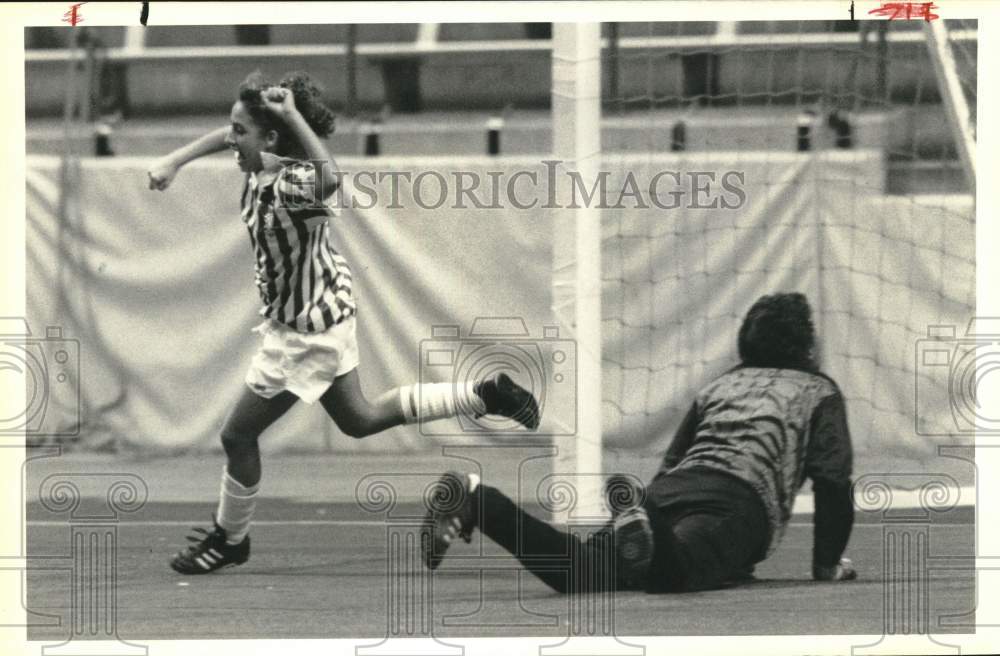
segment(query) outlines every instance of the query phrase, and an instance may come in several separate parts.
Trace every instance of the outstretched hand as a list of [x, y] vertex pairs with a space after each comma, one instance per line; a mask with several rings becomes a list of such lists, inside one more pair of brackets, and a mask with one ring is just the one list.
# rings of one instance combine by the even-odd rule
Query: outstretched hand
[[287, 116], [296, 111], [296, 107], [294, 99], [294, 95], [291, 90], [281, 87], [271, 87], [261, 92], [261, 97], [267, 109], [277, 115], [282, 117]]

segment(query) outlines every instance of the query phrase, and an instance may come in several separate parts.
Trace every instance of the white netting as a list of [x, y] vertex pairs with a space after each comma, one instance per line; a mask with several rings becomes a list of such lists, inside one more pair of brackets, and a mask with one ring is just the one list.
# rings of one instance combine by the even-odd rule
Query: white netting
[[[736, 331], [748, 307], [760, 295], [778, 290], [806, 292], [816, 312], [824, 369], [837, 379], [847, 396], [856, 451], [863, 460], [890, 457], [923, 460], [936, 454], [936, 445], [969, 435], [949, 402], [949, 379], [955, 367], [927, 364], [924, 350], [957, 350], [975, 309], [975, 225], [971, 191], [962, 170], [919, 22], [823, 22], [661, 23], [606, 25], [603, 152], [611, 190], [603, 218], [603, 355], [605, 471], [614, 470], [616, 457], [658, 452], [667, 444], [698, 387], [736, 363]], [[975, 106], [975, 21], [949, 22], [950, 37], [963, 89]], [[615, 206], [630, 174], [637, 179], [648, 209], [629, 196]], [[954, 325], [955, 339], [926, 343], [929, 325]], [[653, 206], [649, 180], [664, 171], [657, 189], [661, 207]]]

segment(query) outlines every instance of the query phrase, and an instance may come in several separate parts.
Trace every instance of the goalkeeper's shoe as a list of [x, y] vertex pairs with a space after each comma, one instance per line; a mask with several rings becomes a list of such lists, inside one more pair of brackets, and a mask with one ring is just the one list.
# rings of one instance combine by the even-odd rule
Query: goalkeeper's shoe
[[813, 576], [814, 580], [823, 581], [851, 581], [857, 579], [857, 573], [851, 560], [847, 558], [841, 558], [837, 564], [833, 566], [827, 567], [813, 565]]
[[615, 547], [615, 556], [619, 590], [641, 590], [647, 586], [650, 567], [654, 553], [654, 538], [648, 514], [641, 506], [635, 506], [624, 511], [614, 519], [612, 525]]
[[530, 430], [536, 430], [539, 424], [540, 416], [538, 404], [533, 394], [516, 383], [506, 374], [501, 372], [487, 379], [477, 382], [474, 387], [474, 393], [483, 400], [486, 410], [486, 414], [493, 414], [510, 418], [521, 424]]
[[435, 485], [434, 492], [428, 501], [428, 510], [421, 533], [421, 549], [424, 562], [429, 569], [434, 570], [440, 565], [445, 553], [453, 541], [461, 537], [466, 543], [471, 542], [472, 532], [478, 524], [477, 519], [478, 507], [472, 489], [472, 475], [450, 471], [444, 474]]
[[193, 529], [197, 535], [187, 535], [187, 540], [192, 543], [188, 548], [177, 553], [170, 561], [171, 568], [180, 573], [189, 575], [206, 574], [222, 568], [242, 564], [248, 560], [250, 551], [250, 539], [248, 535], [240, 543], [233, 545], [228, 544], [225, 530], [215, 522], [214, 530], [210, 532], [205, 529], [197, 527]]

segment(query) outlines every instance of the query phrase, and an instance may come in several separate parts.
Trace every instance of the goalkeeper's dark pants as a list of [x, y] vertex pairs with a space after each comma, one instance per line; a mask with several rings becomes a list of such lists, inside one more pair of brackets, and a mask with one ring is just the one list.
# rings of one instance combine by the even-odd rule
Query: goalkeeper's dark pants
[[[765, 509], [757, 494], [744, 482], [722, 473], [705, 469], [680, 471], [659, 476], [649, 486], [644, 504], [654, 533], [655, 551], [646, 588], [648, 592], [678, 592], [720, 588], [737, 580], [763, 558], [767, 547], [770, 529]], [[521, 564], [557, 592], [592, 592], [622, 588], [616, 581], [614, 547], [609, 525], [595, 526], [590, 530], [566, 532], [532, 516], [495, 488], [482, 485], [476, 490], [481, 504], [479, 527], [482, 532], [518, 558]]]

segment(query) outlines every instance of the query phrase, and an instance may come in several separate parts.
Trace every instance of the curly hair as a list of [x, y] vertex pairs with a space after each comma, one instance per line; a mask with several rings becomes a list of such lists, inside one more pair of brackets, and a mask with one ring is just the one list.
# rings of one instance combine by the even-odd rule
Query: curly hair
[[266, 108], [261, 96], [261, 92], [276, 86], [291, 90], [297, 110], [303, 117], [312, 130], [321, 138], [329, 137], [335, 130], [335, 113], [322, 101], [322, 91], [307, 73], [301, 72], [287, 72], [277, 84], [269, 80], [259, 71], [254, 71], [239, 86], [238, 97], [258, 127], [263, 131], [275, 130], [279, 136], [275, 151], [276, 155], [285, 156], [301, 149], [301, 144], [285, 123]]
[[815, 330], [807, 297], [800, 293], [780, 293], [760, 297], [748, 311], [739, 331], [738, 340], [738, 350], [743, 366], [796, 369], [814, 372], [819, 370], [814, 358]]

